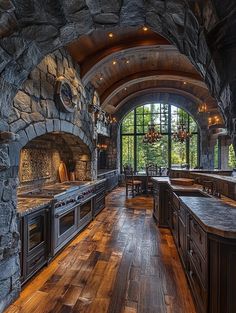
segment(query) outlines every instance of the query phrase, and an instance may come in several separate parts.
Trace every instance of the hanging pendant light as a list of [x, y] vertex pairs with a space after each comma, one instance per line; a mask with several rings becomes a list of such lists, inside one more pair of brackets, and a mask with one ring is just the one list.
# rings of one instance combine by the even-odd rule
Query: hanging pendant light
[[152, 144], [159, 141], [162, 137], [161, 133], [159, 133], [159, 132], [155, 130], [155, 128], [154, 124], [151, 124], [149, 127], [148, 132], [144, 135], [143, 139], [143, 143], [150, 143]]
[[184, 124], [180, 124], [182, 125], [179, 125], [177, 131], [173, 133], [172, 137], [174, 141], [183, 143], [184, 142], [185, 142], [187, 138], [191, 138], [192, 134], [191, 133], [187, 131], [186, 126]]

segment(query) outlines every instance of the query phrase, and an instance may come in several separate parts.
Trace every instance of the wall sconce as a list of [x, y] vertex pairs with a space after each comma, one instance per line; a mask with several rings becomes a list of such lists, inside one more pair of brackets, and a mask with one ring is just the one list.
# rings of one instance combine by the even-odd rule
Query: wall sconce
[[109, 145], [105, 144], [100, 143], [98, 144], [97, 145], [98, 150], [103, 151], [107, 150], [108, 146]]
[[117, 123], [117, 120], [114, 116], [113, 118], [110, 114], [109, 118], [110, 124], [114, 124]]
[[210, 126], [214, 125], [218, 125], [220, 123], [220, 119], [219, 116], [212, 116], [214, 117], [209, 117], [208, 120], [208, 125]]
[[205, 103], [201, 103], [200, 105], [199, 103], [198, 109], [198, 113], [206, 113], [207, 111], [207, 104]]

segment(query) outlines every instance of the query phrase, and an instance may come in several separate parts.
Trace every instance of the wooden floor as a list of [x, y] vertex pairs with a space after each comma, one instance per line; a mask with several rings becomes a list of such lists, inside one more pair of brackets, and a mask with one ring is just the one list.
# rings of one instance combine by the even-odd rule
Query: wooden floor
[[48, 312], [55, 313], [60, 312], [65, 313], [69, 312], [90, 313], [196, 313], [188, 286], [169, 230], [158, 230], [152, 218], [152, 197], [136, 197], [125, 202], [125, 194], [124, 189], [118, 188], [107, 197], [107, 206], [87, 228], [47, 267], [40, 272], [23, 290], [20, 297], [6, 312], [10, 313], [24, 312], [35, 313]]

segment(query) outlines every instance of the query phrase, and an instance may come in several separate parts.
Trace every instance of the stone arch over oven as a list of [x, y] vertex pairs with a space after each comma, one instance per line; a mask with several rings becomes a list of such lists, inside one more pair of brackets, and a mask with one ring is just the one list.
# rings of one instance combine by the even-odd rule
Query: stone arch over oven
[[11, 166], [14, 167], [18, 167], [20, 159], [20, 153], [21, 149], [25, 146], [31, 141], [38, 137], [48, 134], [54, 134], [52, 133], [61, 134], [65, 134], [73, 135], [75, 139], [77, 138], [85, 146], [86, 146], [91, 158], [91, 163], [93, 163], [94, 153], [95, 148], [93, 144], [82, 129], [70, 122], [56, 119], [48, 119], [44, 122], [39, 122], [28, 125], [25, 129], [19, 131], [15, 134], [19, 135], [20, 140], [11, 144], [10, 148], [11, 148], [10, 154]]

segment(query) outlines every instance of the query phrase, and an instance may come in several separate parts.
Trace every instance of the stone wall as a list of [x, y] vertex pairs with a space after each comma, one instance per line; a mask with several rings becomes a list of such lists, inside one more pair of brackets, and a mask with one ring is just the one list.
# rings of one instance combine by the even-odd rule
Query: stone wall
[[[47, 117], [46, 121], [39, 121], [46, 112], [46, 106], [51, 104], [50, 100], [52, 88], [50, 81], [55, 74], [55, 63], [61, 56], [53, 55], [48, 73], [42, 68], [38, 68], [35, 73], [35, 78], [29, 78], [37, 83], [39, 69], [46, 79], [44, 95], [40, 103], [41, 111], [34, 111], [35, 99], [30, 97], [31, 112], [23, 112], [22, 118], [12, 114], [13, 99], [30, 73], [42, 60], [45, 56], [91, 30], [101, 27], [111, 29], [118, 26], [139, 26], [145, 24], [153, 30], [165, 37], [176, 46], [189, 58], [202, 75], [212, 94], [216, 97], [227, 122], [227, 127], [233, 139], [236, 148], [236, 78], [235, 37], [236, 11], [236, 4], [234, 0], [224, 1], [208, 0], [204, 1], [160, 0], [76, 0], [72, 1], [64, 0], [59, 1], [5, 0], [0, 2], [0, 120], [0, 132], [15, 129], [21, 137], [21, 144], [47, 131], [65, 131], [80, 137], [92, 148], [92, 144], [88, 138], [83, 127], [76, 124], [64, 117], [62, 124], [58, 117]], [[0, 289], [0, 311], [17, 295], [19, 288], [18, 236], [16, 228], [16, 200], [15, 193], [17, 181], [19, 147], [18, 143], [1, 142], [0, 148], [0, 285], [5, 287]], [[39, 120], [34, 122], [26, 128], [28, 118]], [[81, 113], [83, 122], [89, 118], [86, 113]], [[29, 98], [27, 94], [22, 93], [22, 97]]]
[[[7, 120], [8, 130], [16, 136], [17, 140], [8, 144], [2, 144], [0, 151], [0, 163], [5, 166], [5, 171], [1, 172], [0, 179], [0, 278], [0, 312], [16, 297], [20, 289], [20, 283], [19, 279], [20, 273], [18, 251], [19, 253], [19, 235], [17, 230], [16, 215], [16, 190], [19, 181], [17, 178], [21, 149], [25, 147], [29, 150], [35, 149], [34, 142], [39, 148], [46, 149], [45, 144], [40, 143], [41, 138], [49, 136], [54, 136], [53, 140], [57, 140], [57, 147], [59, 142], [52, 133], [59, 133], [71, 151], [71, 155], [67, 157], [58, 146], [57, 153], [61, 150], [61, 157], [67, 159], [72, 156], [76, 164], [77, 177], [84, 180], [96, 178], [96, 155], [94, 141], [94, 125], [88, 109], [89, 102], [93, 91], [91, 88], [85, 89], [81, 82], [78, 67], [64, 49], [60, 49], [49, 55], [35, 67], [14, 98], [13, 105]], [[77, 104], [74, 113], [66, 113], [59, 111], [54, 100], [54, 94], [56, 81], [58, 76], [63, 76], [70, 82], [73, 87], [73, 93], [78, 95]], [[47, 183], [57, 179], [56, 175], [57, 169], [53, 168], [50, 179], [38, 179], [36, 183]], [[29, 187], [32, 182], [27, 182]], [[59, 162], [60, 156], [57, 161]]]

